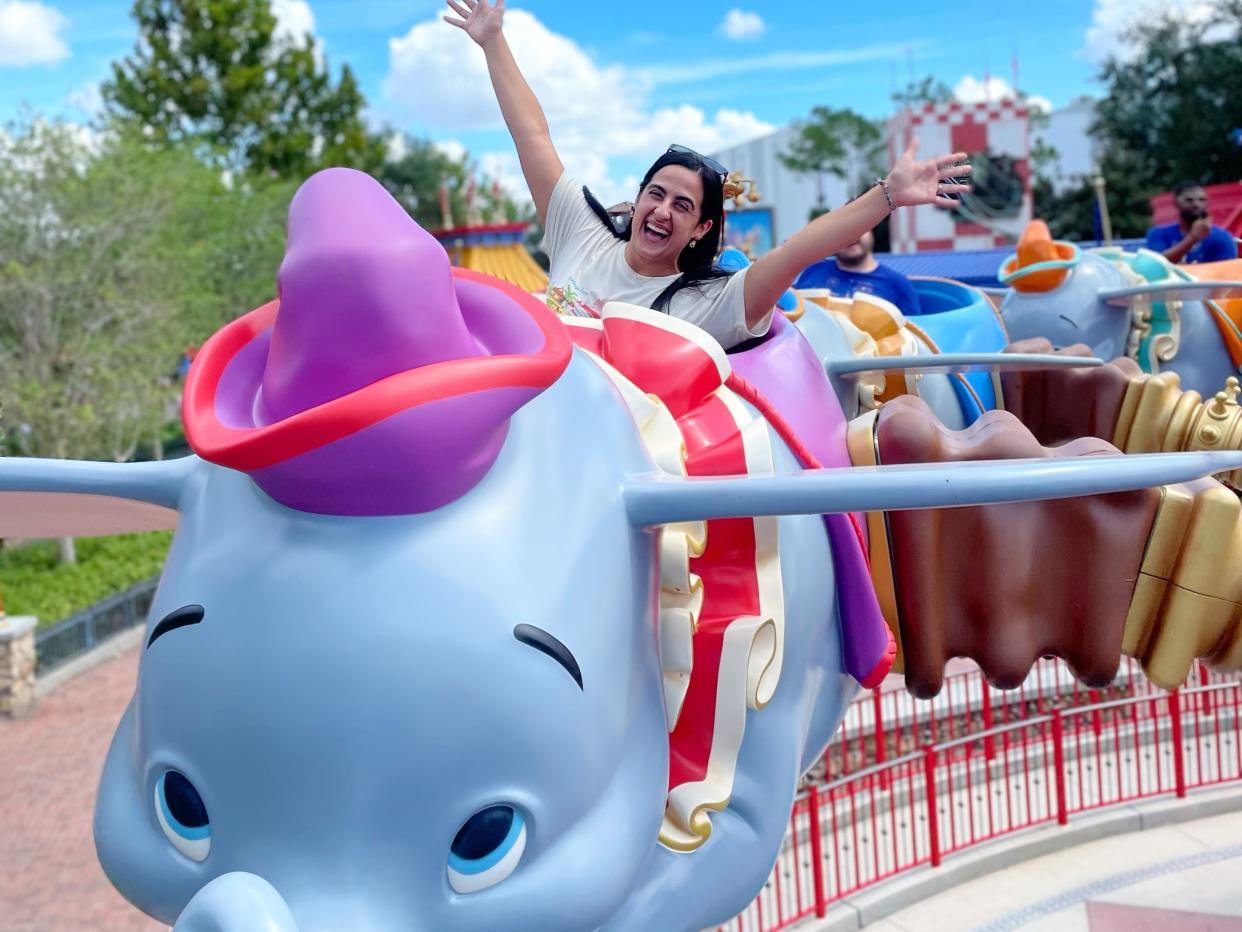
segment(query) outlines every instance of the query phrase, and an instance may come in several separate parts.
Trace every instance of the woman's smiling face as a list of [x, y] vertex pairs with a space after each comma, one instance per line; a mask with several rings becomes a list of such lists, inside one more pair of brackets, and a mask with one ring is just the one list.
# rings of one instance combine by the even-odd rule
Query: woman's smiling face
[[691, 239], [702, 237], [712, 226], [711, 220], [699, 221], [703, 196], [703, 182], [698, 172], [679, 165], [667, 165], [658, 170], [641, 192], [635, 205], [631, 237], [627, 248], [635, 270], [648, 275], [673, 274], [678, 271], [677, 260]]

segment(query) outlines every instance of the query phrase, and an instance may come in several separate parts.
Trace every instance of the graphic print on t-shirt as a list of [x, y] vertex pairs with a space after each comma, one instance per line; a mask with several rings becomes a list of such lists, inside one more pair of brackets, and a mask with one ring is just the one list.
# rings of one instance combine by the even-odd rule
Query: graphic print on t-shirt
[[549, 288], [546, 295], [546, 304], [558, 314], [574, 316], [597, 318], [601, 317], [604, 299], [585, 291], [573, 276], [568, 276], [564, 285]]

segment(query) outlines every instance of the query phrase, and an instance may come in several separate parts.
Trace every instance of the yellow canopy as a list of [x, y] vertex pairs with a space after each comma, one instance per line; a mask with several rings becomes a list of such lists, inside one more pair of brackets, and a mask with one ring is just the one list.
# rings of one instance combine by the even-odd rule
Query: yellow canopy
[[507, 281], [528, 292], [545, 292], [548, 285], [548, 276], [532, 258], [521, 243], [489, 245], [468, 245], [450, 249], [450, 257], [455, 265]]

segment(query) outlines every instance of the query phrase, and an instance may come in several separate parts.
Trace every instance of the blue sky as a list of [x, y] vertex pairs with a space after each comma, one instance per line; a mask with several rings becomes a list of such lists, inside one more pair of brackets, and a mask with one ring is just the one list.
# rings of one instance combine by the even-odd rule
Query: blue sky
[[[803, 116], [815, 105], [847, 106], [877, 118], [891, 112], [890, 91], [910, 76], [933, 75], [966, 94], [978, 93], [984, 73], [1008, 83], [1015, 49], [1019, 58], [1021, 87], [1059, 106], [1094, 89], [1095, 62], [1116, 47], [1116, 32], [1145, 0], [1043, 0], [1038, 4], [998, 4], [991, 0], [959, 0], [951, 4], [887, 0], [883, 2], [718, 2], [513, 0], [505, 31], [547, 111], [564, 160], [579, 176], [608, 192], [622, 189], [671, 140], [704, 148], [737, 142]], [[445, 6], [433, 0], [273, 0], [279, 17], [293, 31], [311, 28], [333, 68], [347, 61], [358, 75], [375, 121], [468, 150], [486, 169], [516, 186], [517, 170], [492, 101], [480, 54], [462, 33], [439, 21]], [[127, 53], [136, 38], [128, 3], [105, 0], [0, 0], [0, 114], [7, 121], [23, 106], [86, 120], [111, 62]]]

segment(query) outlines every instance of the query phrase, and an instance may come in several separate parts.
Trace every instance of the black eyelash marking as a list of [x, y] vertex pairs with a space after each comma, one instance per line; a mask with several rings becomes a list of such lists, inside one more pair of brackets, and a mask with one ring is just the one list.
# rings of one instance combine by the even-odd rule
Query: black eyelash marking
[[159, 637], [177, 628], [200, 623], [203, 619], [205, 612], [203, 606], [196, 604], [188, 604], [174, 610], [167, 615], [156, 625], [146, 645], [148, 649]]
[[551, 657], [563, 666], [580, 688], [584, 690], [580, 668], [572, 652], [559, 640], [547, 632], [537, 627], [525, 624], [518, 624], [513, 631], [514, 637], [519, 641]]

